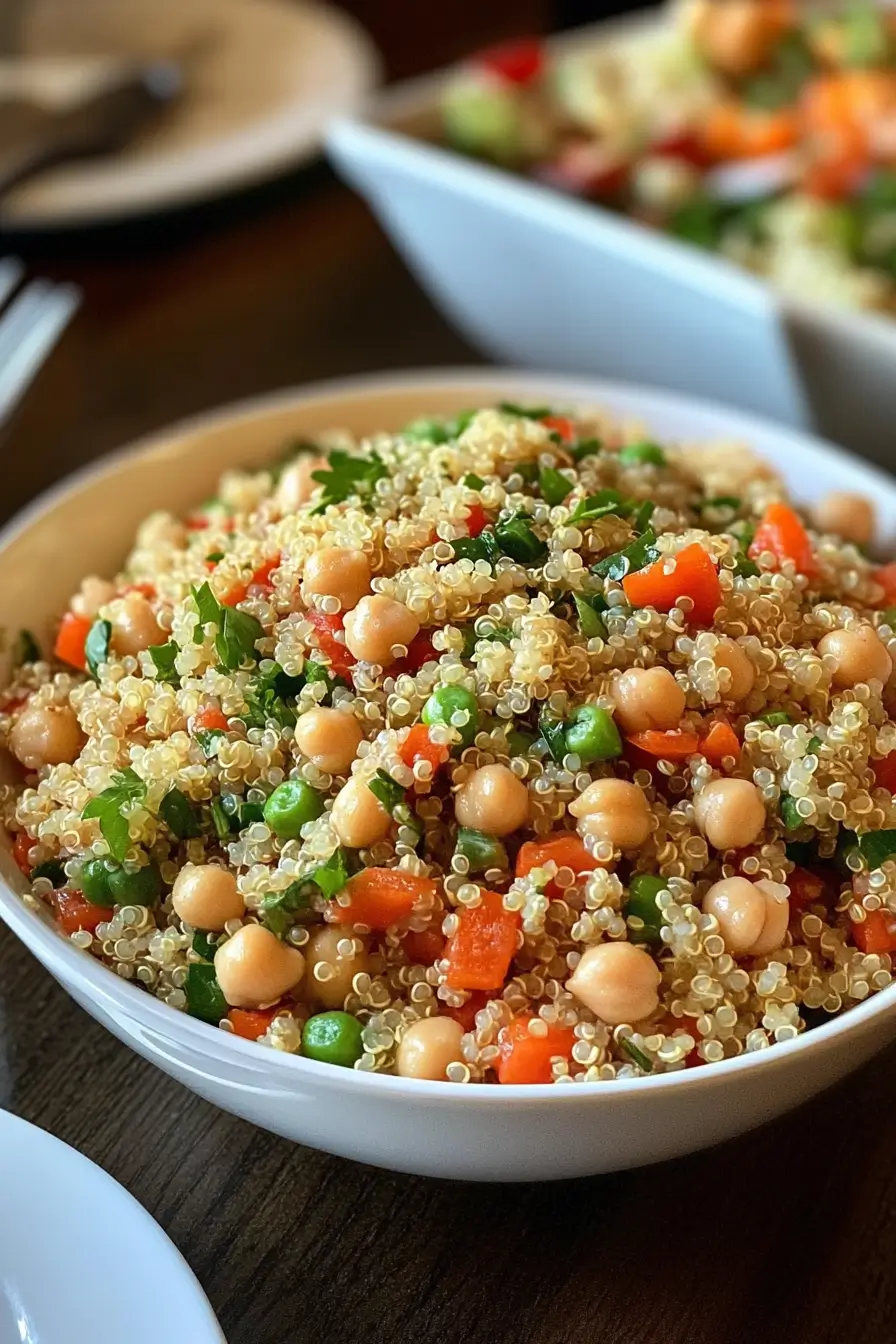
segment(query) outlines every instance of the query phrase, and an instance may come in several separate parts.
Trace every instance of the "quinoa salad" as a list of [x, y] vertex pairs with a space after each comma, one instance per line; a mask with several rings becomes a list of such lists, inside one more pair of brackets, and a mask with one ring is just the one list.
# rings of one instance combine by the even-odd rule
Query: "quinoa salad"
[[588, 413], [504, 404], [355, 441], [339, 432], [297, 446], [272, 470], [224, 475], [218, 496], [184, 519], [156, 513], [142, 525], [120, 576], [86, 578], [60, 620], [51, 657], [23, 631], [18, 664], [0, 698], [0, 742], [18, 764], [18, 782], [2, 790], [3, 823], [30, 889], [25, 898], [77, 946], [144, 991], [224, 1031], [337, 1066], [457, 1083], [591, 1083], [701, 1067], [789, 1040], [890, 985], [896, 944], [896, 565], [872, 561], [873, 506], [858, 495], [832, 493], [801, 513], [771, 469], [738, 444], [660, 445], [639, 426]]
[[868, 0], [822, 6], [787, 0], [682, 0], [662, 25], [549, 53], [538, 41], [522, 41], [482, 52], [461, 67], [449, 82], [441, 108], [442, 135], [452, 147], [622, 213], [737, 263], [799, 298], [891, 313], [896, 312], [896, 14]]

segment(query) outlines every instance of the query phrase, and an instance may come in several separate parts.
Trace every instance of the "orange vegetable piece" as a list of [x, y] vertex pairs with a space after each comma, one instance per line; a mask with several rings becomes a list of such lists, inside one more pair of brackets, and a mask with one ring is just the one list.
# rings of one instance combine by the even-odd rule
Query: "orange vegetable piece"
[[442, 1014], [452, 1018], [460, 1024], [465, 1032], [469, 1032], [474, 1029], [476, 1015], [489, 1001], [490, 996], [486, 992], [474, 991], [464, 1003], [457, 1007], [446, 1006], [441, 1010]]
[[856, 946], [865, 954], [882, 954], [896, 951], [896, 918], [890, 913], [880, 909], [867, 913], [864, 921], [853, 924], [853, 935]]
[[304, 614], [316, 631], [319, 648], [327, 658], [333, 673], [349, 680], [355, 661], [345, 644], [336, 638], [337, 633], [343, 631], [343, 617], [339, 614], [328, 614], [316, 609], [310, 609]]
[[192, 715], [189, 721], [190, 732], [195, 733], [199, 731], [227, 731], [228, 725], [227, 718], [218, 707], [209, 705], [201, 708]]
[[505, 910], [501, 894], [481, 889], [481, 904], [475, 907], [466, 907], [458, 911], [458, 928], [449, 940], [445, 953], [449, 966], [446, 982], [451, 988], [466, 989], [496, 990], [502, 988], [517, 947], [517, 933], [520, 926], [520, 916], [515, 912]]
[[800, 519], [791, 507], [781, 502], [776, 502], [769, 505], [757, 529], [749, 550], [750, 557], [755, 559], [765, 552], [771, 552], [779, 562], [791, 560], [799, 572], [811, 577], [817, 575], [817, 566], [808, 535]]
[[93, 623], [91, 619], [79, 617], [72, 612], [67, 612], [62, 619], [54, 647], [54, 655], [58, 660], [66, 663], [80, 670], [86, 670], [86, 660], [85, 647], [87, 636]]
[[26, 831], [21, 831], [16, 834], [13, 846], [13, 856], [18, 868], [28, 877], [32, 868], [29, 858], [30, 851], [35, 843], [34, 839], [29, 836]]
[[843, 152], [832, 156], [818, 159], [808, 165], [802, 179], [803, 188], [810, 195], [826, 201], [840, 201], [852, 199], [868, 170], [868, 159], [865, 153]]
[[896, 793], [896, 751], [881, 759], [870, 762], [877, 784], [881, 787], [886, 789], [892, 793]]
[[551, 1061], [558, 1056], [569, 1059], [576, 1039], [572, 1028], [548, 1024], [546, 1034], [535, 1036], [529, 1031], [529, 1023], [534, 1020], [534, 1014], [516, 1016], [511, 1023], [500, 1030], [497, 1042], [500, 1055], [497, 1071], [499, 1083], [507, 1085], [549, 1083], [553, 1081]]
[[[569, 832], [555, 835], [540, 841], [527, 841], [520, 848], [517, 858], [515, 872], [516, 877], [525, 876], [536, 867], [540, 867], [552, 860], [558, 867], [571, 869], [577, 877], [591, 872], [601, 866], [576, 834]], [[552, 879], [544, 890], [549, 899], [562, 899], [563, 892]]]
[[668, 760], [684, 760], [698, 752], [700, 744], [697, 733], [681, 730], [668, 731], [648, 730], [643, 732], [629, 736], [626, 740], [638, 749], [653, 757]]
[[888, 121], [896, 111], [896, 77], [889, 71], [865, 69], [845, 69], [816, 78], [805, 89], [801, 99], [800, 118], [805, 135], [823, 158], [850, 155], [863, 155], [867, 161], [872, 155], [872, 138], [877, 126]]
[[699, 749], [711, 764], [718, 768], [726, 757], [739, 758], [741, 751], [741, 744], [734, 730], [727, 721], [721, 719], [714, 722], [705, 736], [700, 743]]
[[430, 737], [427, 724], [419, 723], [413, 727], [399, 749], [399, 754], [403, 762], [411, 769], [417, 760], [426, 760], [431, 764], [434, 772], [449, 758], [450, 750], [446, 745], [433, 743]]
[[631, 605], [635, 607], [651, 606], [662, 612], [669, 612], [683, 595], [692, 598], [693, 607], [688, 620], [691, 624], [710, 625], [721, 602], [721, 589], [717, 569], [710, 556], [698, 542], [686, 547], [670, 560], [665, 558], [623, 578], [623, 589]]
[[469, 506], [467, 522], [469, 536], [472, 538], [478, 537], [488, 524], [489, 520], [488, 516], [482, 506], [478, 502]]
[[402, 669], [414, 676], [428, 661], [438, 661], [440, 655], [435, 649], [432, 641], [430, 631], [421, 631], [409, 642], [407, 655], [401, 661]]
[[791, 910], [803, 910], [814, 904], [818, 904], [823, 901], [825, 888], [824, 880], [818, 875], [804, 868], [798, 866], [784, 879], [791, 893], [789, 899]]
[[560, 435], [561, 439], [566, 443], [573, 442], [577, 436], [576, 428], [574, 423], [569, 417], [550, 415], [542, 418], [541, 423], [550, 430]]
[[333, 922], [340, 924], [363, 924], [374, 930], [383, 930], [407, 917], [422, 898], [435, 898], [438, 885], [430, 879], [410, 874], [401, 870], [372, 867], [363, 870], [350, 879], [345, 889], [351, 898], [347, 907], [334, 902], [329, 906]]
[[772, 111], [751, 107], [735, 101], [723, 101], [710, 108], [701, 121], [700, 128], [701, 148], [709, 159], [720, 162], [755, 158], [782, 152], [796, 144], [799, 137], [799, 120], [795, 109], [785, 108]]
[[446, 941], [440, 931], [431, 928], [420, 931], [409, 931], [402, 940], [402, 945], [406, 952], [411, 963], [430, 966], [443, 956]]
[[896, 605], [896, 560], [879, 568], [872, 573], [872, 579], [884, 589], [884, 606]]
[[80, 892], [64, 888], [52, 893], [48, 899], [54, 911], [57, 921], [67, 935], [84, 930], [95, 933], [99, 924], [109, 921], [114, 913], [114, 909], [98, 906], [88, 901]]
[[236, 1008], [231, 1009], [226, 1016], [232, 1025], [234, 1034], [248, 1040], [254, 1041], [263, 1037], [280, 1009], [276, 1006], [268, 1009], [247, 1010]]

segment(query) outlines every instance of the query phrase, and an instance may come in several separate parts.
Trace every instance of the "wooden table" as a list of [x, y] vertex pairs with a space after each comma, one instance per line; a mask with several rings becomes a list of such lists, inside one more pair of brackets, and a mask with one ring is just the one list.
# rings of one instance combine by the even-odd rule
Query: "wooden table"
[[[0, 1103], [72, 1143], [129, 1188], [169, 1233], [200, 1277], [231, 1344], [710, 1344], [880, 1344], [893, 1338], [896, 1315], [896, 1053], [889, 1051], [826, 1097], [737, 1143], [662, 1167], [556, 1186], [475, 1187], [391, 1175], [290, 1145], [219, 1112], [132, 1054], [75, 1006], [10, 935], [0, 927]], [[320, 170], [242, 205], [119, 240], [27, 246], [26, 256], [41, 272], [74, 279], [84, 287], [85, 305], [3, 442], [5, 467], [4, 516], [78, 464], [188, 412], [291, 383], [374, 368], [470, 361], [474, 356], [432, 310], [362, 206]], [[130, 1284], [138, 1305], [151, 1311], [151, 1292]], [[102, 1229], [95, 1229], [98, 1270], [103, 1269]]]

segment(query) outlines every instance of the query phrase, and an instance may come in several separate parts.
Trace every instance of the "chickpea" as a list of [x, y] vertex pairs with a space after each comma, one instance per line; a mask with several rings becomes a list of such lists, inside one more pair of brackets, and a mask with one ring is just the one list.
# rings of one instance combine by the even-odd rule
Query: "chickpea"
[[833, 684], [840, 688], [849, 689], [873, 679], [885, 683], [889, 681], [893, 670], [892, 661], [888, 650], [873, 627], [869, 625], [862, 625], [855, 629], [832, 631], [822, 637], [817, 646], [819, 654], [834, 659]]
[[610, 1026], [639, 1021], [654, 1012], [659, 1003], [658, 988], [661, 981], [661, 972], [648, 952], [628, 942], [603, 943], [586, 950], [566, 984], [566, 988], [599, 1018]]
[[134, 655], [152, 645], [164, 643], [167, 637], [159, 625], [152, 607], [146, 597], [139, 593], [132, 593], [123, 598], [112, 621], [111, 648], [120, 655]]
[[727, 778], [711, 781], [695, 796], [694, 807], [697, 824], [709, 843], [718, 850], [740, 849], [750, 845], [757, 839], [766, 823], [766, 810], [760, 792], [751, 781]]
[[398, 1046], [396, 1061], [397, 1071], [400, 1076], [435, 1081], [447, 1081], [446, 1072], [448, 1065], [461, 1059], [461, 1040], [464, 1032], [461, 1024], [446, 1016], [438, 1016], [420, 1020], [406, 1029]]
[[306, 561], [304, 571], [303, 593], [306, 601], [312, 596], [331, 596], [338, 599], [344, 612], [352, 610], [370, 590], [370, 568], [368, 558], [362, 550], [333, 546], [328, 546], [313, 552]]
[[299, 717], [295, 729], [295, 741], [301, 751], [320, 769], [328, 773], [340, 775], [347, 772], [355, 758], [362, 736], [361, 728], [353, 715], [336, 709], [319, 707], [307, 711]]
[[71, 764], [77, 759], [85, 740], [74, 711], [69, 706], [51, 705], [32, 705], [26, 707], [18, 717], [10, 733], [10, 747], [15, 757], [28, 769], [34, 770], [63, 763]]
[[340, 842], [349, 848], [366, 848], [384, 838], [389, 832], [392, 822], [390, 815], [370, 789], [365, 781], [354, 775], [342, 788], [335, 798], [330, 816], [331, 824]]
[[837, 535], [845, 541], [864, 547], [872, 540], [875, 529], [875, 512], [873, 504], [863, 496], [846, 492], [832, 491], [823, 496], [814, 506], [813, 515], [817, 527], [820, 531]]
[[580, 796], [568, 805], [568, 811], [578, 819], [578, 829], [581, 834], [611, 843], [617, 849], [632, 849], [640, 847], [646, 840], [650, 832], [650, 814], [647, 798], [639, 786], [621, 779], [609, 778], [596, 781], [589, 785]]
[[395, 661], [393, 646], [407, 646], [419, 631], [419, 621], [404, 604], [380, 594], [363, 597], [345, 619], [344, 625], [346, 644], [354, 658], [386, 667]]
[[729, 76], [742, 77], [763, 66], [781, 36], [793, 22], [792, 5], [788, 0], [723, 0], [692, 0], [689, 10], [689, 27], [698, 48], [713, 67]]
[[525, 784], [504, 764], [492, 764], [477, 769], [460, 789], [455, 798], [455, 815], [459, 824], [500, 838], [522, 827], [529, 815], [529, 795]]
[[78, 616], [88, 619], [92, 619], [96, 617], [100, 609], [114, 599], [116, 590], [113, 584], [97, 576], [87, 576], [82, 582], [79, 592], [71, 600], [71, 610]]
[[214, 960], [215, 973], [225, 999], [233, 1007], [257, 1008], [275, 1003], [288, 991], [296, 987], [303, 977], [305, 962], [302, 953], [282, 942], [269, 930], [257, 923], [244, 926], [217, 950]]
[[326, 460], [323, 456], [305, 453], [283, 471], [279, 481], [276, 493], [276, 500], [283, 513], [295, 512], [309, 502], [319, 484], [312, 479], [311, 473], [326, 467]]
[[[327, 1010], [343, 1010], [346, 997], [352, 992], [352, 983], [355, 976], [368, 969], [368, 955], [366, 951], [346, 956], [339, 955], [338, 944], [347, 940], [348, 936], [345, 931], [337, 927], [322, 925], [312, 931], [305, 949], [306, 965], [305, 989], [309, 1001]], [[314, 973], [318, 966], [328, 966], [329, 972], [326, 979], [318, 979]]]
[[172, 893], [172, 903], [175, 913], [184, 921], [195, 928], [213, 931], [222, 931], [229, 920], [241, 918], [245, 912], [245, 903], [237, 888], [236, 878], [230, 870], [216, 864], [188, 865], [177, 874]]
[[784, 941], [789, 921], [789, 889], [784, 885], [764, 879], [754, 883], [742, 877], [732, 877], [715, 883], [706, 894], [703, 903], [703, 912], [715, 916], [727, 950], [734, 956], [753, 955], [765, 955], [778, 949]]
[[665, 731], [677, 728], [685, 708], [685, 695], [672, 673], [662, 666], [649, 669], [635, 668], [623, 673], [615, 680], [611, 692], [616, 708], [615, 718], [625, 733], [633, 734], [653, 729]]
[[743, 648], [733, 639], [726, 637], [720, 637], [714, 656], [715, 667], [728, 670], [729, 677], [725, 679], [720, 678], [720, 694], [722, 700], [736, 702], [744, 701], [752, 691], [755, 681], [755, 669]]

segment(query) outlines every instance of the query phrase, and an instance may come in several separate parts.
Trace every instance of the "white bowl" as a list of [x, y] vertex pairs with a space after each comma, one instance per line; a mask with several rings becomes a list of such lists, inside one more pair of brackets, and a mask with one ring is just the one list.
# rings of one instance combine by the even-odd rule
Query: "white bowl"
[[[328, 152], [343, 176], [366, 197], [413, 271], [441, 309], [475, 344], [496, 359], [663, 386], [730, 403], [796, 427], [812, 429], [886, 465], [893, 460], [893, 425], [896, 420], [896, 320], [789, 299], [727, 262], [590, 203], [567, 198], [555, 190], [464, 157], [439, 145], [439, 106], [448, 71], [400, 86], [375, 100], [367, 116], [336, 122], [327, 138]], [[552, 52], [598, 45], [609, 37], [667, 22], [651, 15], [608, 22], [551, 40]]]
[[[270, 1051], [177, 1012], [116, 976], [64, 938], [20, 900], [23, 882], [5, 842], [0, 850], [0, 916], [83, 1008], [144, 1056], [212, 1102], [279, 1134], [318, 1148], [394, 1169], [460, 1179], [533, 1180], [579, 1176], [663, 1160], [734, 1136], [796, 1105], [857, 1067], [896, 1035], [896, 985], [792, 1043], [708, 1067], [671, 1075], [590, 1086], [460, 1086], [365, 1074]], [[6, 627], [28, 626], [46, 635], [82, 574], [117, 570], [140, 518], [156, 507], [185, 511], [211, 492], [222, 469], [268, 462], [287, 440], [338, 425], [360, 432], [398, 427], [424, 413], [446, 413], [502, 399], [546, 401], [557, 406], [600, 405], [625, 418], [637, 417], [662, 440], [746, 440], [777, 466], [798, 498], [805, 501], [835, 485], [875, 498], [884, 538], [896, 537], [896, 483], [826, 444], [723, 408], [632, 387], [494, 370], [362, 379], [282, 394], [188, 422], [73, 477], [40, 500], [0, 535], [0, 586]]]

